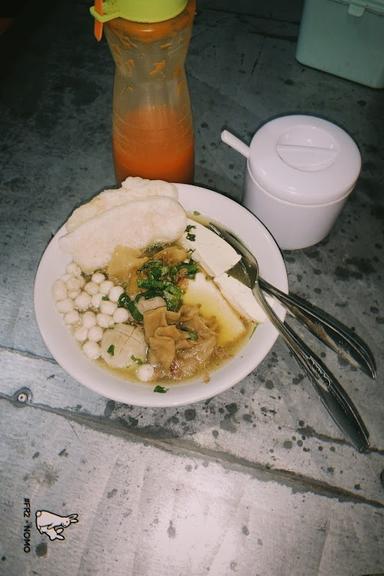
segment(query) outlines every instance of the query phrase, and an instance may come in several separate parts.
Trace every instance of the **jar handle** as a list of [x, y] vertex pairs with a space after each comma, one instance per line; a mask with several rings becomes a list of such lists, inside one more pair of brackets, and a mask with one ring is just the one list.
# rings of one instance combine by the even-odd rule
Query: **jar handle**
[[228, 145], [244, 156], [244, 157], [249, 158], [250, 152], [250, 147], [243, 142], [238, 138], [228, 131], [224, 129], [221, 134], [221, 140]]

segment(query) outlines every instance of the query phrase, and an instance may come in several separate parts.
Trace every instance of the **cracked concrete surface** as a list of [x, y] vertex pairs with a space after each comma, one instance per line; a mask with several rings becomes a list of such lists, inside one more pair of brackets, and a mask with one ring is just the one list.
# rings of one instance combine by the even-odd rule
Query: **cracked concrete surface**
[[[203, 574], [253, 576], [358, 576], [384, 573], [384, 485], [383, 293], [383, 123], [384, 102], [383, 93], [303, 66], [294, 59], [302, 2], [253, 3], [206, 0], [199, 2], [187, 63], [196, 137], [196, 183], [219, 191], [240, 202], [245, 160], [220, 142], [220, 132], [225, 126], [247, 142], [264, 121], [278, 114], [296, 112], [322, 115], [346, 128], [356, 139], [364, 159], [361, 177], [330, 236], [317, 246], [284, 254], [291, 289], [352, 326], [370, 344], [378, 365], [378, 378], [374, 382], [313, 340], [309, 341], [352, 396], [370, 430], [372, 449], [366, 454], [357, 453], [331, 420], [280, 339], [256, 371], [222, 395], [193, 405], [159, 410], [123, 405], [99, 396], [75, 382], [52, 359], [39, 334], [33, 312], [33, 280], [44, 247], [75, 206], [114, 182], [110, 137], [110, 119], [113, 66], [106, 44], [93, 41], [88, 1], [72, 0], [65, 3], [51, 2], [48, 10], [27, 8], [8, 38], [0, 38], [0, 55], [3, 47], [12, 48], [1, 72], [0, 105], [1, 202], [0, 413], [1, 444], [0, 451], [0, 573], [8, 576], [114, 574], [199, 576]], [[64, 530], [65, 541], [49, 541], [34, 525], [34, 513], [41, 508], [62, 515], [79, 513], [79, 521]], [[25, 523], [31, 522], [29, 549], [26, 553]], [[31, 517], [24, 517], [25, 498], [30, 500]]]

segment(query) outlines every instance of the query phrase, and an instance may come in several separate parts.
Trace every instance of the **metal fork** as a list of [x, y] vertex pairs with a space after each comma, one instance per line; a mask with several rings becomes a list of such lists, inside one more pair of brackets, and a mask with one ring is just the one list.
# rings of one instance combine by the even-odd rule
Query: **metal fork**
[[358, 411], [350, 397], [324, 363], [317, 356], [301, 339], [288, 324], [283, 323], [275, 313], [266, 300], [259, 284], [259, 273], [257, 260], [244, 244], [235, 235], [215, 224], [211, 223], [207, 226], [226, 241], [241, 255], [241, 259], [234, 267], [227, 271], [227, 275], [232, 275], [238, 279], [243, 274], [243, 282], [249, 286], [268, 317], [283, 338], [297, 361], [309, 377], [321, 400], [331, 416], [340, 429], [351, 441], [355, 448], [361, 452], [366, 451], [369, 447], [369, 433]]

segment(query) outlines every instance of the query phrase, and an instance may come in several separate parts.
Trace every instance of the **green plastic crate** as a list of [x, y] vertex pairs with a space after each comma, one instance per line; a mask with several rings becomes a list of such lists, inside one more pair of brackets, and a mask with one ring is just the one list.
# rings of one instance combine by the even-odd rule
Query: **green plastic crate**
[[384, 0], [305, 0], [296, 53], [297, 60], [301, 63], [374, 88], [384, 88]]

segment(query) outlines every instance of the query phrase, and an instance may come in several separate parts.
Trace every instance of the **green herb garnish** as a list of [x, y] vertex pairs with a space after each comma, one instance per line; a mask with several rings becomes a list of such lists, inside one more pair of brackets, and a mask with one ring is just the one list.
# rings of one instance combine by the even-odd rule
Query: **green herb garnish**
[[137, 365], [141, 365], [144, 364], [144, 360], [143, 360], [140, 358], [133, 355], [131, 355], [131, 357], [132, 361], [136, 363]]
[[179, 277], [186, 276], [189, 278], [194, 278], [196, 274], [198, 271], [198, 265], [191, 259], [187, 262], [183, 262], [177, 265], [176, 268], [177, 268], [176, 273], [177, 273]]
[[196, 239], [196, 235], [190, 232], [197, 227], [194, 225], [188, 225], [185, 230], [186, 234], [186, 239], [190, 240], [191, 241], [195, 241]]
[[107, 352], [112, 356], [114, 356], [115, 349], [115, 345], [112, 344], [108, 347]]
[[159, 289], [150, 289], [148, 290], [140, 293], [136, 295], [135, 300], [135, 302], [139, 302], [140, 299], [143, 298], [146, 300], [159, 296], [162, 297], [163, 295], [163, 291]]
[[168, 266], [164, 265], [163, 261], [158, 259], [154, 259], [145, 263], [139, 270], [139, 272], [145, 272], [148, 278], [155, 279], [159, 279], [167, 274], [169, 270]]
[[187, 326], [181, 323], [178, 323], [177, 326], [180, 330], [187, 332], [187, 340], [196, 341], [198, 340], [198, 333], [194, 330], [191, 329]]
[[137, 284], [139, 288], [154, 289], [158, 289], [162, 290], [165, 289], [167, 283], [162, 280], [158, 280], [153, 278], [149, 278], [147, 279], [139, 280], [138, 279]]
[[196, 341], [198, 340], [198, 334], [197, 332], [193, 330], [189, 330], [188, 333], [187, 340]]
[[156, 385], [154, 389], [153, 390], [154, 392], [161, 393], [166, 393], [168, 390], [168, 388], [166, 388], [160, 385]]
[[127, 293], [123, 293], [119, 298], [118, 303], [118, 307], [122, 307], [128, 310], [136, 322], [142, 322], [143, 320], [143, 316], [136, 306], [135, 302], [131, 300]]
[[179, 286], [179, 282], [184, 278], [194, 278], [199, 269], [197, 265], [191, 258], [187, 261], [181, 262], [175, 265], [166, 265], [161, 259], [154, 259], [145, 263], [138, 271], [139, 275], [137, 282], [138, 287], [144, 290], [135, 297], [135, 302], [137, 302], [142, 298], [149, 299], [158, 296], [162, 297], [165, 301], [167, 309], [171, 311], [178, 311], [182, 303], [183, 289]]
[[181, 288], [176, 285], [169, 283], [166, 287], [163, 292], [163, 297], [166, 303], [167, 309], [171, 311], [178, 311], [181, 306], [182, 302], [182, 298], [183, 292]]

